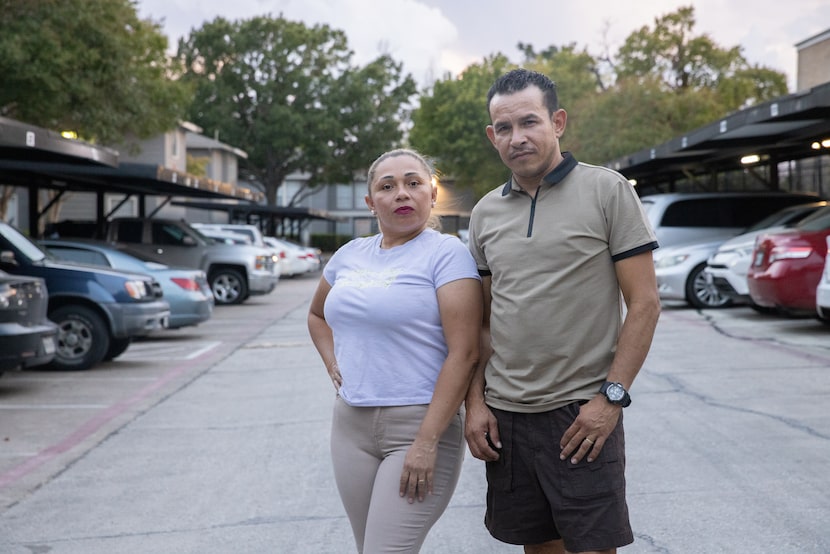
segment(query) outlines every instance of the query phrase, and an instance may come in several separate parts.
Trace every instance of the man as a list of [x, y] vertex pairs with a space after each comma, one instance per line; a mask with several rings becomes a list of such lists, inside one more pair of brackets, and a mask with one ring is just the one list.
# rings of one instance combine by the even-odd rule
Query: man
[[[558, 145], [567, 123], [567, 113], [559, 108], [555, 84], [540, 73], [517, 69], [499, 78], [488, 92], [487, 103], [491, 121], [485, 132], [512, 175], [508, 182], [484, 196], [471, 214], [469, 244], [483, 279], [485, 308], [483, 345], [489, 345], [468, 392], [466, 435], [471, 454], [487, 462], [488, 493], [485, 522], [492, 535], [503, 542], [523, 545], [526, 553], [611, 552], [633, 541], [625, 498], [623, 408], [631, 403], [629, 390], [647, 355], [661, 310], [651, 254], [658, 245], [634, 189], [626, 179], [612, 170], [580, 163]], [[623, 321], [622, 299], [628, 309]]]

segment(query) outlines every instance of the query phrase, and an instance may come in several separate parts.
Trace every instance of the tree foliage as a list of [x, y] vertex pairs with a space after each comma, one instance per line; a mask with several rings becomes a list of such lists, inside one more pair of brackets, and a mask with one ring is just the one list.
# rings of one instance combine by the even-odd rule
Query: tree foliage
[[220, 17], [193, 31], [187, 39], [180, 41], [178, 55], [184, 67], [183, 80], [194, 86], [195, 98], [190, 110], [190, 119], [211, 135], [248, 152], [248, 159], [243, 162], [243, 176], [263, 185], [269, 206], [276, 204], [276, 192], [290, 173], [301, 172], [308, 175], [308, 187], [353, 180], [355, 171], [365, 168], [372, 159], [400, 141], [408, 103], [416, 91], [414, 80], [390, 57], [382, 56], [363, 67], [353, 66], [345, 34], [326, 25], [308, 26], [279, 17], [264, 16], [232, 22]]
[[618, 52], [615, 66], [618, 79], [623, 81], [659, 78], [666, 90], [677, 92], [715, 90], [724, 109], [730, 111], [786, 94], [787, 89], [784, 75], [771, 69], [750, 65], [743, 56], [741, 47], [721, 48], [707, 35], [694, 35], [695, 20], [693, 7], [687, 6], [655, 19], [653, 28], [645, 26], [630, 34]]
[[496, 77], [513, 67], [503, 55], [486, 58], [482, 63], [469, 65], [459, 77], [435, 82], [431, 94], [422, 95], [419, 107], [412, 114], [413, 127], [409, 139], [413, 147], [436, 160], [441, 172], [454, 178], [458, 186], [473, 188], [478, 194], [482, 194], [499, 183], [504, 181], [509, 175], [485, 134], [485, 128], [490, 122], [486, 107], [486, 94]]
[[[708, 123], [733, 111], [787, 94], [785, 74], [746, 61], [740, 47], [722, 48], [706, 35], [695, 35], [693, 7], [682, 7], [656, 19], [653, 27], [645, 26], [631, 33], [614, 56], [596, 57], [573, 44], [561, 47], [553, 45], [537, 51], [532, 45], [519, 43], [518, 48], [524, 55], [522, 66], [545, 73], [557, 83], [561, 106], [568, 112], [568, 124], [562, 140], [563, 149], [572, 151], [579, 160], [600, 165], [624, 155], [655, 145]], [[412, 143], [448, 161], [445, 165], [460, 185], [474, 185], [478, 194], [502, 182], [503, 171], [494, 168], [492, 150], [484, 135], [484, 127], [489, 121], [485, 107], [485, 94], [495, 77], [511, 67], [504, 55], [496, 55], [490, 60], [499, 60], [498, 66], [486, 63], [468, 68], [459, 79], [448, 78], [435, 83], [433, 90], [422, 97], [421, 106], [413, 115]], [[481, 82], [468, 78], [468, 73], [481, 76]]]
[[86, 140], [106, 144], [121, 144], [126, 137], [145, 138], [174, 127], [190, 98], [187, 89], [169, 77], [171, 68], [166, 54], [167, 40], [157, 23], [139, 19], [133, 1], [126, 0], [0, 0], [0, 114], [36, 125], [60, 131], [71, 130]]

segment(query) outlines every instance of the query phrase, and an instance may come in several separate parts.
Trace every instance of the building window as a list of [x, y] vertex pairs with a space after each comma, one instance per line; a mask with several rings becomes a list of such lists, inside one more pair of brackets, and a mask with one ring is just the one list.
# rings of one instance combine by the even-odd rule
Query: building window
[[336, 205], [337, 209], [352, 209], [354, 206], [352, 186], [351, 184], [338, 184], [336, 187]]
[[365, 197], [368, 192], [366, 183], [356, 183], [352, 185], [353, 189], [354, 197], [354, 206], [359, 208], [365, 206]]
[[138, 205], [136, 197], [130, 197], [125, 200], [124, 196], [118, 196], [106, 195], [106, 212], [109, 217], [129, 217], [137, 215], [138, 211]]

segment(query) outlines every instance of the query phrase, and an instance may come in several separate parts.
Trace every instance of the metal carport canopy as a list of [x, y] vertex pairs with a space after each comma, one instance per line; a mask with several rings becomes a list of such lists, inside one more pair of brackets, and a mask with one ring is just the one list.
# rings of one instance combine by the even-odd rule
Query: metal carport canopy
[[38, 127], [0, 116], [0, 161], [10, 160], [36, 162], [65, 163], [93, 166], [97, 165], [113, 167], [118, 166], [118, 154], [115, 150], [77, 140], [69, 139], [54, 131]]
[[97, 192], [103, 189], [106, 192], [147, 195], [232, 198], [254, 201], [263, 197], [260, 192], [230, 184], [188, 174], [157, 165], [132, 163], [121, 163], [116, 167], [96, 166], [40, 161], [19, 161], [0, 158], [0, 179], [15, 179], [24, 187], [28, 178], [40, 178], [40, 187], [64, 188], [68, 190]]
[[342, 220], [330, 215], [325, 211], [301, 207], [270, 206], [259, 204], [248, 204], [212, 201], [213, 202], [173, 201], [172, 205], [198, 209], [221, 211], [227, 212], [231, 220], [255, 215], [259, 217], [270, 217], [297, 220], [318, 220], [337, 221]]
[[830, 139], [830, 81], [804, 91], [788, 95], [741, 110], [662, 144], [638, 151], [604, 164], [646, 187], [685, 177], [742, 168], [740, 160], [744, 156], [756, 154], [767, 160], [761, 164], [801, 159], [826, 154], [827, 150], [814, 150], [810, 143]]
[[[77, 140], [66, 138], [55, 132], [0, 116], [0, 184], [27, 188], [30, 198], [37, 197], [37, 191], [42, 188], [64, 191], [96, 192], [100, 203], [104, 193], [122, 193], [127, 195], [214, 198], [230, 198], [258, 202], [263, 196], [261, 192], [210, 179], [199, 177], [153, 164], [119, 163], [117, 151]], [[37, 202], [30, 202], [30, 234], [36, 237], [39, 219], [45, 211], [38, 212]], [[99, 218], [103, 211], [99, 204], [97, 211]]]

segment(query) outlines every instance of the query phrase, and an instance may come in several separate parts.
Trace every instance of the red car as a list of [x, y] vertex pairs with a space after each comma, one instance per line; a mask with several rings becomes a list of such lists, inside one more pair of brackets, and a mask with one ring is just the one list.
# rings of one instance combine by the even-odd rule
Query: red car
[[830, 234], [830, 206], [819, 210], [792, 229], [771, 234], [762, 235], [757, 238], [747, 278], [749, 291], [752, 301], [759, 306], [776, 309], [784, 313], [793, 314], [816, 314], [816, 289], [821, 277], [828, 248], [826, 239]]

